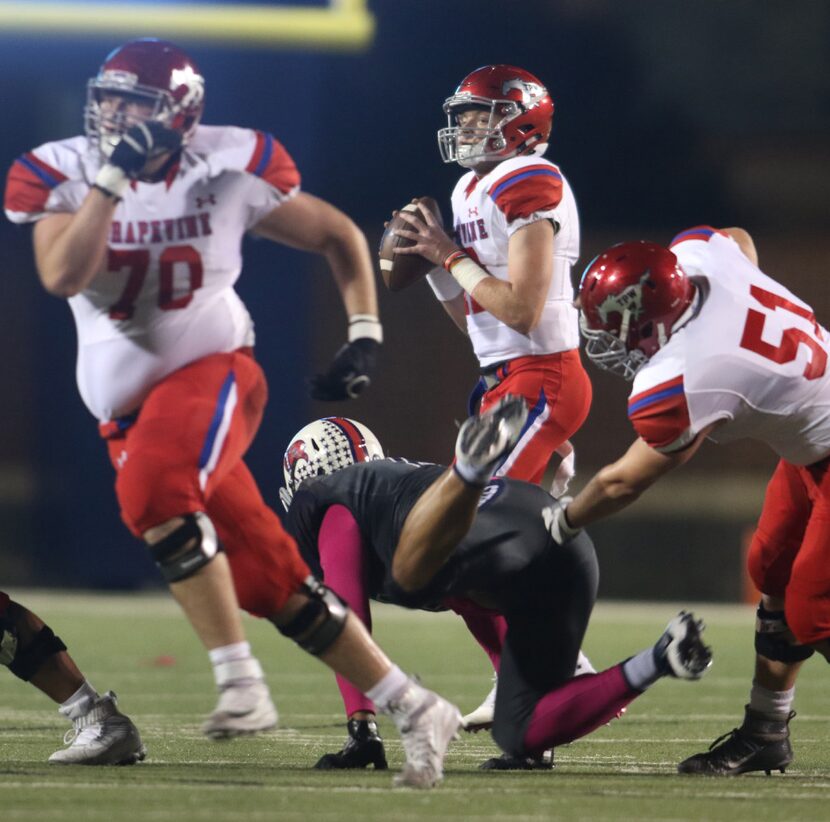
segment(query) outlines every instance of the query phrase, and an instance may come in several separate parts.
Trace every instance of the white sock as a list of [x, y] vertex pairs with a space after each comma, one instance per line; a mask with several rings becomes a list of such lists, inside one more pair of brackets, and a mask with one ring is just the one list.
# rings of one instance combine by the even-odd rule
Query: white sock
[[214, 667], [222, 663], [245, 660], [251, 657], [251, 651], [249, 642], [245, 641], [219, 647], [209, 650], [209, 657], [211, 662]]
[[664, 675], [659, 669], [654, 658], [654, 648], [649, 648], [626, 660], [622, 665], [624, 676], [631, 688], [642, 692]]
[[60, 705], [58, 709], [60, 713], [72, 721], [88, 713], [96, 699], [99, 699], [99, 694], [89, 682], [85, 680], [78, 690]]
[[750, 695], [749, 707], [753, 710], [766, 715], [786, 718], [791, 711], [796, 687], [783, 691], [774, 691], [761, 686], [753, 679]]
[[376, 684], [366, 691], [366, 696], [374, 702], [379, 709], [386, 710], [390, 702], [397, 698], [400, 694], [409, 685], [409, 678], [397, 666], [393, 665], [387, 674], [380, 679]]
[[[259, 678], [262, 678], [262, 673], [257, 660], [251, 657], [250, 643], [244, 641], [219, 647], [209, 650], [209, 657], [212, 664], [215, 682], [221, 688], [231, 681], [257, 678], [255, 674], [259, 670]], [[251, 665], [255, 665], [256, 670]]]

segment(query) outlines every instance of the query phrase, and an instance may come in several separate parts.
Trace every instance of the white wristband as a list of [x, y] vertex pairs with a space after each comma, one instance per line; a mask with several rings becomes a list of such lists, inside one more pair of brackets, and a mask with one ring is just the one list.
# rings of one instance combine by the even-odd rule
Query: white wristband
[[97, 186], [112, 194], [115, 198], [122, 198], [130, 184], [130, 180], [122, 169], [116, 166], [109, 164], [105, 164], [101, 168], [96, 176], [94, 183]]
[[473, 260], [469, 257], [465, 256], [455, 262], [451, 266], [450, 273], [456, 281], [468, 294], [472, 295], [473, 290], [482, 280], [487, 279], [490, 275]]
[[452, 275], [441, 267], [437, 267], [427, 274], [427, 281], [436, 297], [443, 302], [449, 302], [464, 292]]
[[348, 334], [348, 342], [352, 342], [361, 338], [369, 338], [373, 339], [379, 343], [383, 343], [383, 335], [382, 326], [377, 316], [368, 314], [354, 314], [349, 317]]

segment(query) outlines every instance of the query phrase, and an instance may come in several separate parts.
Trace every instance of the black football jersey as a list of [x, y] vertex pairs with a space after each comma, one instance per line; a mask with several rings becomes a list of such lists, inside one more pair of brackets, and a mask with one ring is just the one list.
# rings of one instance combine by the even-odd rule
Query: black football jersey
[[392, 559], [407, 515], [423, 492], [447, 469], [443, 466], [386, 459], [354, 465], [332, 474], [306, 480], [297, 491], [288, 513], [287, 528], [296, 540], [303, 557], [315, 574], [322, 576], [316, 539], [325, 513], [331, 505], [343, 505], [351, 512], [358, 524], [364, 543], [370, 554], [370, 595], [374, 598], [419, 607], [433, 607], [446, 595], [462, 595], [471, 591], [486, 592], [499, 599], [515, 573], [528, 567], [532, 561], [553, 544], [547, 525], [554, 499], [539, 486], [504, 478], [494, 478], [482, 492], [479, 509], [471, 529], [436, 576], [424, 590], [401, 603], [398, 588], [391, 583]]

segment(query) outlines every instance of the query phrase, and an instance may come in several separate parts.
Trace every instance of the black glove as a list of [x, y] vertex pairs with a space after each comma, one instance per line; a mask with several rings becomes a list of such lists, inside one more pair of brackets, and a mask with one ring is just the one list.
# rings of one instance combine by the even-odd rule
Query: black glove
[[121, 169], [128, 178], [135, 179], [140, 175], [148, 161], [161, 155], [178, 151], [182, 144], [182, 137], [179, 132], [171, 129], [156, 121], [149, 120], [132, 126], [127, 130], [117, 144], [108, 160], [108, 164]]
[[155, 121], [147, 121], [130, 127], [116, 145], [109, 159], [99, 170], [94, 183], [94, 187], [110, 198], [117, 200], [124, 196], [132, 180], [138, 178], [149, 160], [164, 154], [176, 152], [181, 148], [182, 139], [180, 134]]
[[343, 400], [357, 397], [371, 382], [369, 375], [375, 368], [379, 344], [375, 339], [363, 337], [348, 343], [339, 349], [332, 363], [325, 373], [315, 375], [308, 382], [310, 396], [316, 400], [330, 401]]
[[315, 769], [349, 769], [366, 768], [370, 763], [374, 765], [375, 770], [384, 770], [388, 769], [382, 738], [378, 734], [377, 723], [373, 720], [362, 720], [350, 719], [347, 724], [349, 737], [342, 750], [336, 753], [325, 754], [315, 765]]

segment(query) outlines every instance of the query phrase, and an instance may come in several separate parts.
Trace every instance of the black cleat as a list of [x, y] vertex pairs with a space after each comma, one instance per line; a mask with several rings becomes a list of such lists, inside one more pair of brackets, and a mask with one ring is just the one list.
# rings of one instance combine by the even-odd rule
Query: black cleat
[[500, 756], [489, 759], [482, 763], [478, 768], [482, 770], [550, 770], [554, 768], [553, 751], [549, 750], [544, 752], [541, 757], [537, 758], [531, 757], [515, 757], [505, 753]]
[[382, 739], [379, 735], [377, 725], [374, 720], [362, 720], [350, 719], [347, 724], [349, 736], [342, 750], [336, 753], [326, 754], [315, 764], [314, 768], [323, 770], [338, 769], [351, 769], [366, 768], [369, 764], [374, 765], [375, 770], [387, 770], [388, 766]]
[[796, 715], [793, 711], [785, 718], [770, 718], [746, 706], [744, 724], [715, 740], [707, 752], [694, 755], [678, 764], [678, 773], [723, 776], [732, 776], [753, 771], [763, 771], [769, 776], [774, 769], [783, 773], [794, 758], [789, 736], [789, 722]]

